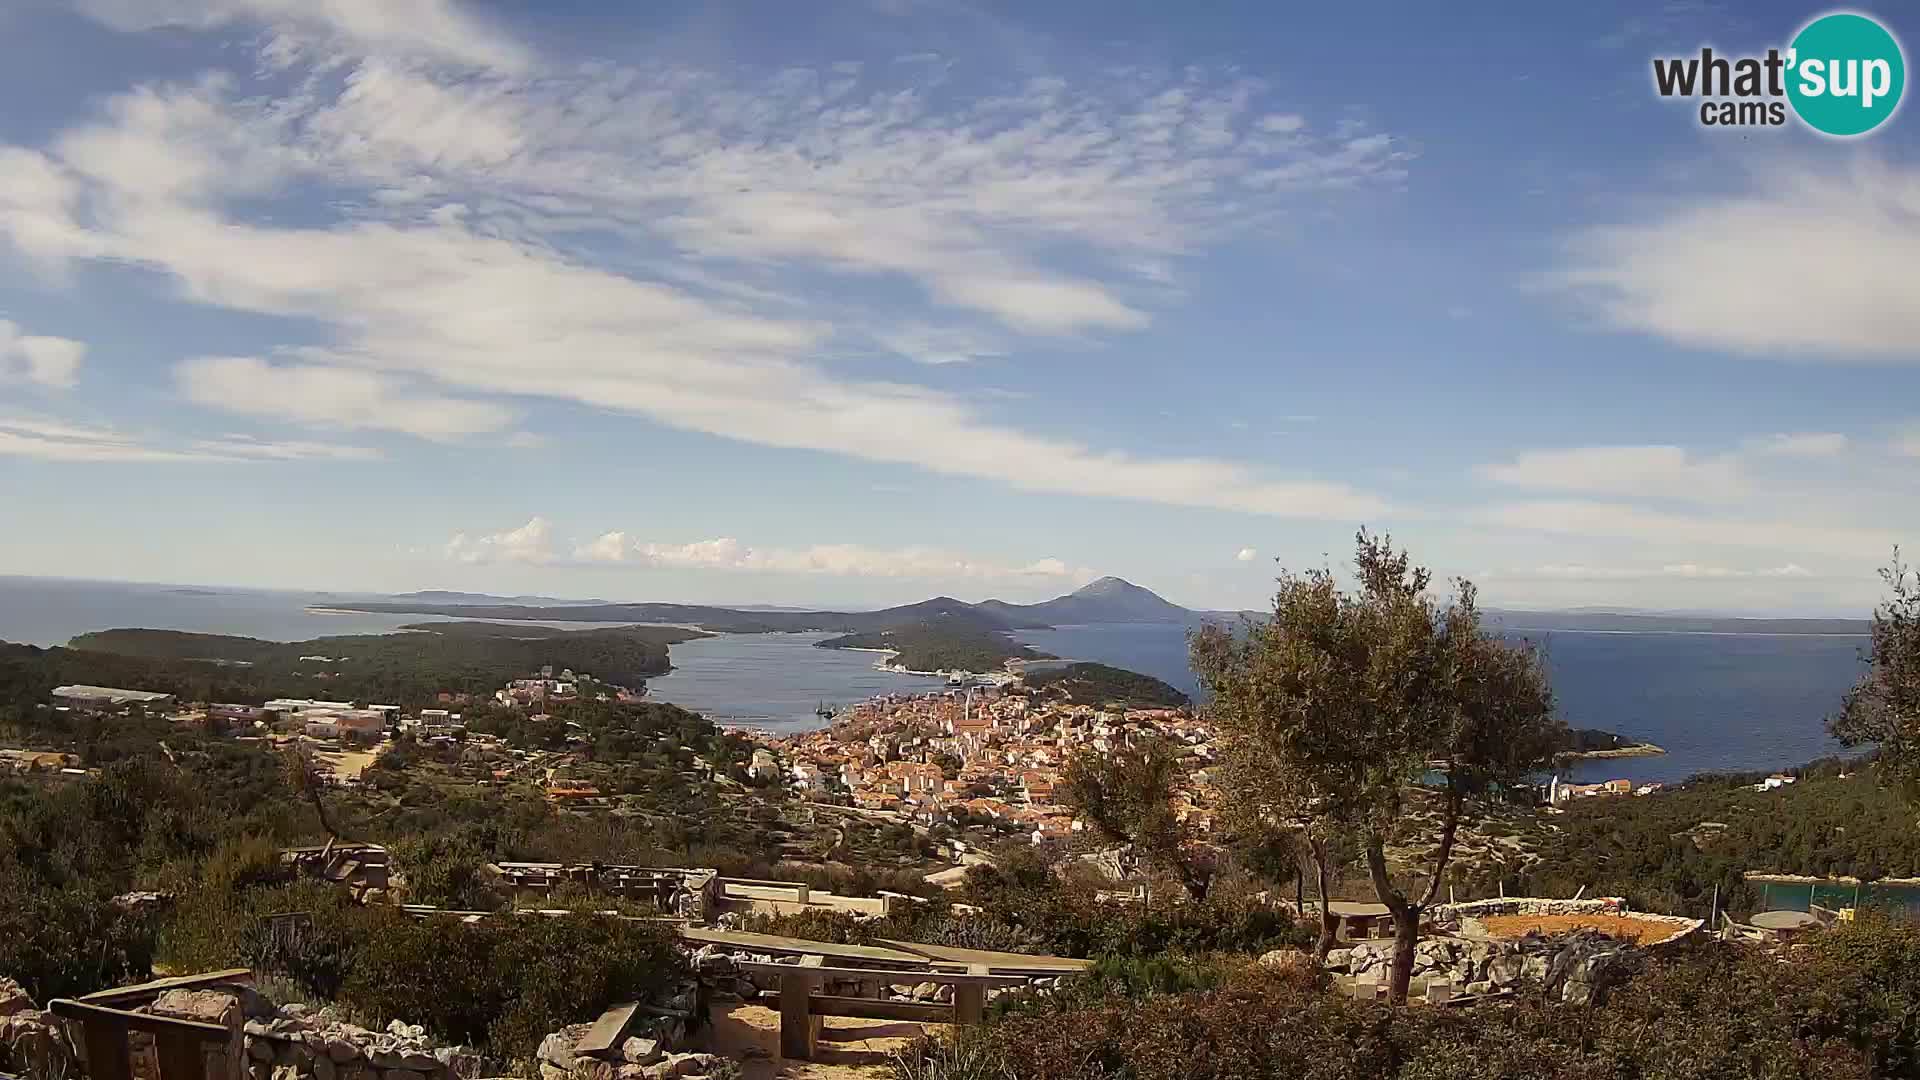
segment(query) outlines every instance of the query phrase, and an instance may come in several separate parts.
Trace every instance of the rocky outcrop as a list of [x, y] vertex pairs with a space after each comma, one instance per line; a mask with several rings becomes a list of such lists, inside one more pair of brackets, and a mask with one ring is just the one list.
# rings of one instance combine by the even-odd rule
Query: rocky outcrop
[[[1414, 978], [1447, 982], [1466, 995], [1480, 995], [1527, 985], [1540, 987], [1552, 999], [1573, 1003], [1601, 1002], [1612, 989], [1645, 969], [1646, 952], [1638, 946], [1587, 930], [1551, 937], [1532, 935], [1513, 941], [1452, 937], [1423, 938], [1415, 947]], [[1330, 970], [1343, 971], [1364, 981], [1387, 982], [1394, 948], [1390, 941], [1368, 942], [1330, 952], [1327, 963]]]
[[10, 979], [0, 978], [0, 1071], [40, 1080], [79, 1075], [78, 1055], [61, 1022], [50, 1012], [40, 1011], [19, 984]]
[[541, 1080], [670, 1080], [705, 1076], [717, 1068], [723, 1059], [707, 1053], [673, 1052], [660, 1037], [635, 1035], [625, 1038], [618, 1047], [605, 1052], [589, 1053], [581, 1050], [578, 1044], [594, 1025], [578, 1023], [549, 1034], [542, 1042], [537, 1053]]

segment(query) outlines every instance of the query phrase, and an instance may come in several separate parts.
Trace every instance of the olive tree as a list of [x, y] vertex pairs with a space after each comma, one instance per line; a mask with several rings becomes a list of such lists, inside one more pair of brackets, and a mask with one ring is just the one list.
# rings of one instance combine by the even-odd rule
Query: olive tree
[[1844, 699], [1842, 710], [1828, 720], [1829, 732], [1846, 747], [1877, 746], [1877, 768], [1885, 782], [1920, 802], [1920, 577], [1901, 561], [1897, 548], [1890, 562], [1880, 573], [1892, 595], [1874, 610], [1870, 648], [1863, 658], [1870, 668]]
[[[1192, 640], [1193, 665], [1214, 694], [1209, 709], [1226, 742], [1228, 793], [1244, 814], [1293, 830], [1323, 889], [1347, 843], [1361, 851], [1375, 894], [1392, 913], [1397, 932], [1389, 995], [1404, 1003], [1422, 914], [1439, 896], [1469, 799], [1548, 767], [1565, 731], [1552, 716], [1552, 697], [1540, 657], [1531, 647], [1511, 645], [1482, 626], [1474, 586], [1463, 578], [1444, 602], [1429, 593], [1430, 576], [1387, 538], [1361, 531], [1356, 538], [1355, 589], [1343, 589], [1329, 569], [1281, 575], [1271, 617], [1234, 634], [1220, 627], [1201, 630]], [[1440, 776], [1430, 855], [1415, 868], [1425, 888], [1409, 891], [1387, 862], [1387, 842], [1413, 828], [1409, 811], [1427, 776]], [[1322, 904], [1321, 950], [1330, 948], [1334, 923]]]
[[1172, 876], [1194, 902], [1206, 899], [1215, 874], [1213, 852], [1191, 835], [1173, 803], [1184, 778], [1175, 748], [1160, 738], [1142, 737], [1104, 753], [1086, 751], [1069, 760], [1064, 777], [1063, 799], [1102, 839], [1131, 846], [1144, 862]]

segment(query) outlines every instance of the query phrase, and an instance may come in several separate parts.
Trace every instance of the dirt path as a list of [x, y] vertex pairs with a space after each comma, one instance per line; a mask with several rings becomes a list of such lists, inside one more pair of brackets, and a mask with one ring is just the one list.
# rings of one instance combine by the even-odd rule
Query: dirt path
[[883, 1080], [891, 1074], [886, 1066], [891, 1053], [908, 1048], [925, 1030], [940, 1031], [944, 1025], [923, 1025], [907, 1022], [835, 1017], [825, 1019], [816, 1061], [785, 1061], [779, 1057], [779, 1012], [754, 1004], [716, 1002], [712, 1008], [709, 1051], [740, 1060], [746, 1080]]

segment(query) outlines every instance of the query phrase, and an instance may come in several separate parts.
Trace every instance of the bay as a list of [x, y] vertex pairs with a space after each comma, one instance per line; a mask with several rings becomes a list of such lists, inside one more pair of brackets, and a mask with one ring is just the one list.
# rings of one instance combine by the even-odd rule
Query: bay
[[835, 708], [887, 694], [919, 694], [945, 689], [944, 680], [928, 676], [905, 675], [876, 668], [882, 654], [815, 647], [814, 643], [836, 635], [825, 633], [785, 633], [781, 634], [726, 634], [675, 644], [669, 649], [673, 672], [648, 680], [648, 698], [699, 712], [718, 723], [761, 728], [782, 733], [813, 729], [825, 724], [815, 713], [822, 704]]

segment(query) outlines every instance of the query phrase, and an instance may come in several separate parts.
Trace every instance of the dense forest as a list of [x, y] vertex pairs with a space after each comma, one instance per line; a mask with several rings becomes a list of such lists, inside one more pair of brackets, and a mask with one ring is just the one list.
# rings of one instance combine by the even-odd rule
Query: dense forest
[[1184, 707], [1190, 703], [1188, 696], [1161, 680], [1154, 677], [1099, 663], [1078, 662], [1055, 667], [1044, 667], [1028, 670], [1024, 682], [1034, 693], [1058, 696], [1071, 703], [1093, 705], [1116, 705], [1129, 708]]
[[970, 626], [930, 622], [921, 622], [889, 629], [855, 633], [820, 641], [816, 646], [824, 648], [890, 650], [897, 652], [890, 662], [911, 671], [964, 671], [985, 673], [1002, 670], [1007, 659], [1051, 659], [1048, 655], [1014, 642], [1002, 632]]
[[72, 682], [168, 692], [187, 700], [257, 704], [273, 697], [300, 697], [416, 705], [430, 702], [441, 691], [487, 695], [511, 679], [529, 676], [545, 665], [591, 675], [615, 685], [638, 686], [669, 669], [668, 645], [703, 635], [696, 631], [657, 627], [628, 627], [571, 631], [517, 626], [512, 637], [485, 623], [421, 624], [409, 633], [328, 637], [288, 643], [241, 637], [139, 629], [108, 630], [82, 635], [62, 649], [0, 643], [0, 708], [28, 708], [45, 702], [53, 687]]

